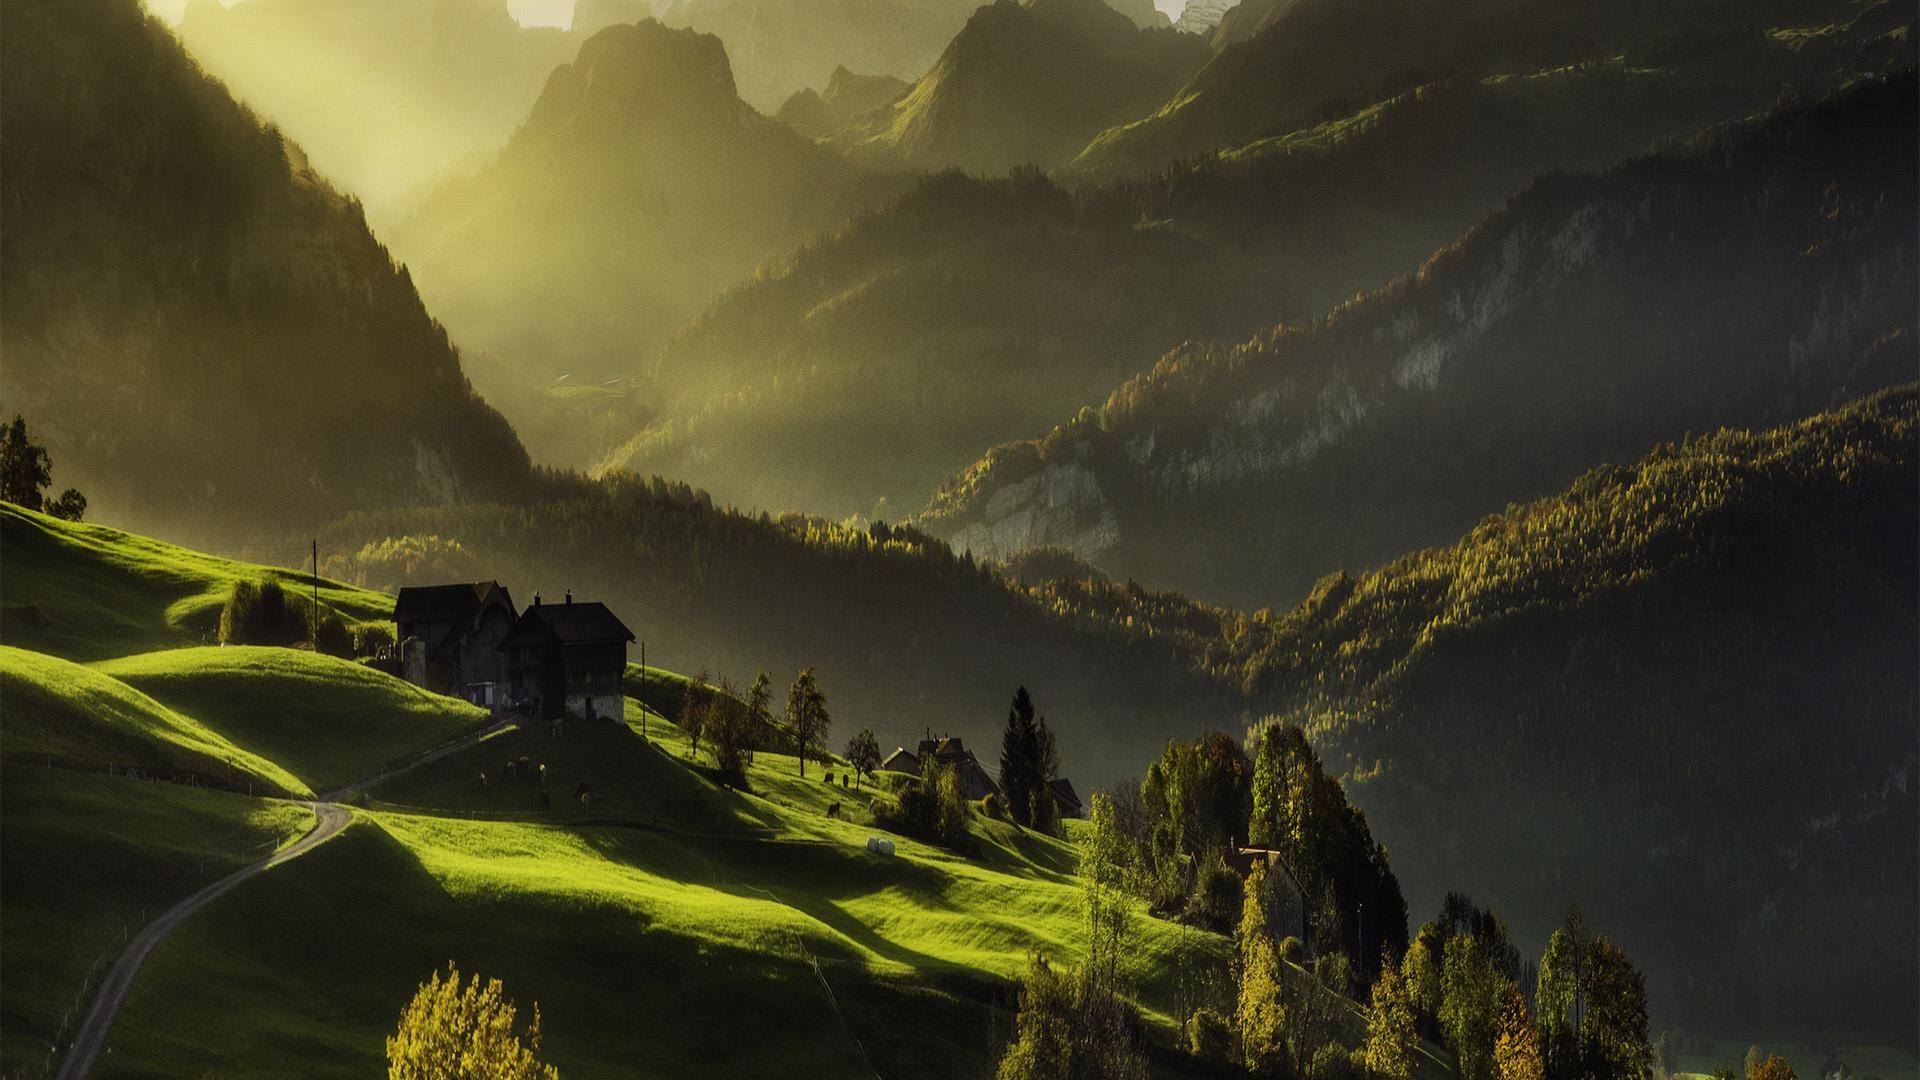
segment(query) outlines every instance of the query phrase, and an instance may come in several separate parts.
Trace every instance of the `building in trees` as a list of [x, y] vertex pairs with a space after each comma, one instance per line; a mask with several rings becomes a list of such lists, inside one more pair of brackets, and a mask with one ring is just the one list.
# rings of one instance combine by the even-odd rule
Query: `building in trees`
[[597, 602], [574, 603], [570, 591], [561, 605], [542, 605], [539, 593], [498, 646], [505, 656], [509, 693], [514, 701], [530, 703], [536, 714], [545, 718], [618, 719], [623, 715], [622, 683], [628, 643], [636, 637], [605, 605]]
[[937, 766], [953, 765], [965, 796], [969, 799], [980, 799], [989, 794], [999, 794], [1001, 789], [959, 737], [929, 737], [920, 741], [914, 752], [899, 746], [882, 761], [880, 770], [900, 772], [917, 776], [921, 774], [923, 761], [930, 758]]
[[423, 655], [424, 663], [406, 665], [402, 674], [426, 689], [459, 697], [498, 713], [508, 706], [506, 657], [499, 647], [519, 618], [508, 590], [495, 581], [402, 588], [399, 593], [394, 613], [397, 643], [417, 638], [422, 646], [410, 651], [403, 644], [402, 655]]

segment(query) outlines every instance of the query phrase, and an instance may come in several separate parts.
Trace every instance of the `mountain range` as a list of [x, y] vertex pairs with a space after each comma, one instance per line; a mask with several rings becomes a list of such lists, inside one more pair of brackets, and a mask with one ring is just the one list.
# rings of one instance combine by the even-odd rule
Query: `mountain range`
[[1696, 148], [1647, 156], [1599, 174], [1546, 176], [1412, 273], [1308, 323], [1278, 327], [1237, 346], [1185, 346], [1041, 439], [998, 447], [944, 490], [920, 523], [960, 547], [995, 558], [1032, 545], [1065, 544], [1111, 571], [1250, 606], [1304, 597], [1314, 580], [1340, 567], [1364, 567], [1454, 534], [1505, 503], [1555, 490], [1597, 460], [1620, 460], [1655, 442], [1722, 425], [1774, 424], [1913, 377], [1916, 342], [1914, 82], [1911, 72], [1718, 134]]

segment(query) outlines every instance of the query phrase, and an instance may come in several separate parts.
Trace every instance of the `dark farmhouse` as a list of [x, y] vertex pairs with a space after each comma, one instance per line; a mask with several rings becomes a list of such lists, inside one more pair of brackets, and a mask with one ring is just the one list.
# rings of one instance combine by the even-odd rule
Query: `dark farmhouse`
[[515, 624], [516, 613], [508, 590], [494, 581], [402, 588], [395, 607], [396, 638], [403, 661], [403, 676], [424, 688], [462, 698], [493, 711], [502, 711], [507, 703], [505, 662], [498, 646]]
[[623, 714], [622, 679], [625, 671], [627, 644], [636, 637], [603, 603], [591, 602], [574, 603], [570, 591], [561, 605], [543, 605], [538, 595], [498, 646], [505, 661], [510, 696], [544, 718], [619, 719]]

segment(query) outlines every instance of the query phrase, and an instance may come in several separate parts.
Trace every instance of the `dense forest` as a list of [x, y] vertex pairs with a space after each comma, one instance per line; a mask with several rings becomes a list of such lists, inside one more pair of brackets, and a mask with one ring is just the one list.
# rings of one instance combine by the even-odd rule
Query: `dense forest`
[[1718, 426], [1778, 423], [1914, 376], [1916, 232], [1915, 82], [1911, 71], [1723, 132], [1697, 146], [1647, 156], [1599, 174], [1545, 176], [1418, 270], [1311, 323], [1264, 332], [1242, 346], [1185, 346], [1043, 439], [1000, 447], [942, 491], [921, 524], [966, 550], [997, 556], [1031, 544], [1072, 543], [1110, 572], [1249, 606], [1296, 600], [1330, 570], [1364, 567], [1456, 534], [1489, 510], [1559, 488], [1596, 461], [1628, 459], [1655, 442]]
[[356, 507], [520, 496], [531, 479], [527, 456], [507, 423], [472, 392], [443, 330], [427, 315], [409, 277], [367, 231], [358, 203], [338, 194], [306, 167], [299, 150], [236, 103], [186, 56], [175, 37], [128, 4], [103, 0], [20, 0], [0, 15], [0, 85], [8, 120], [0, 137], [0, 201], [9, 222], [0, 258], [0, 345], [6, 356], [5, 406], [28, 417], [68, 479], [117, 522], [202, 540], [329, 518]]
[[[1616, 61], [1514, 77], [1441, 80], [1323, 126], [1170, 167], [1156, 176], [1069, 192], [1027, 170], [999, 179], [938, 175], [726, 293], [680, 331], [648, 368], [653, 396], [604, 464], [684, 479], [736, 505], [891, 518], [923, 506], [939, 483], [991, 445], [1038, 434], [1185, 342], [1244, 340], [1262, 327], [1310, 320], [1359, 292], [1413, 268], [1542, 171], [1603, 168], [1666, 139], [1691, 139], [1709, 125], [1764, 110], [1787, 85], [1824, 93], [1882, 62], [1899, 44], [1882, 38], [1897, 11], [1883, 3], [1844, 32], [1793, 45], [1759, 35], [1656, 70]], [[615, 422], [583, 423], [577, 411], [571, 451], [601, 457], [592, 441], [618, 429]], [[878, 444], [898, 449], [880, 461], [869, 450]]]

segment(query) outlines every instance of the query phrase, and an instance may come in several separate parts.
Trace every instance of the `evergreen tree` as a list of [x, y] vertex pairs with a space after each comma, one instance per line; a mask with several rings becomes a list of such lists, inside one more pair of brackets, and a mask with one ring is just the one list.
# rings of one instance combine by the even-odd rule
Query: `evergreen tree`
[[31, 441], [24, 418], [17, 414], [0, 443], [0, 498], [30, 510], [42, 510], [43, 490], [51, 484], [51, 468], [50, 457], [46, 450]]
[[1039, 736], [1033, 704], [1026, 688], [1020, 685], [1013, 697], [1002, 742], [998, 781], [1009, 812], [1016, 824], [1027, 827], [1032, 824], [1039, 763]]

